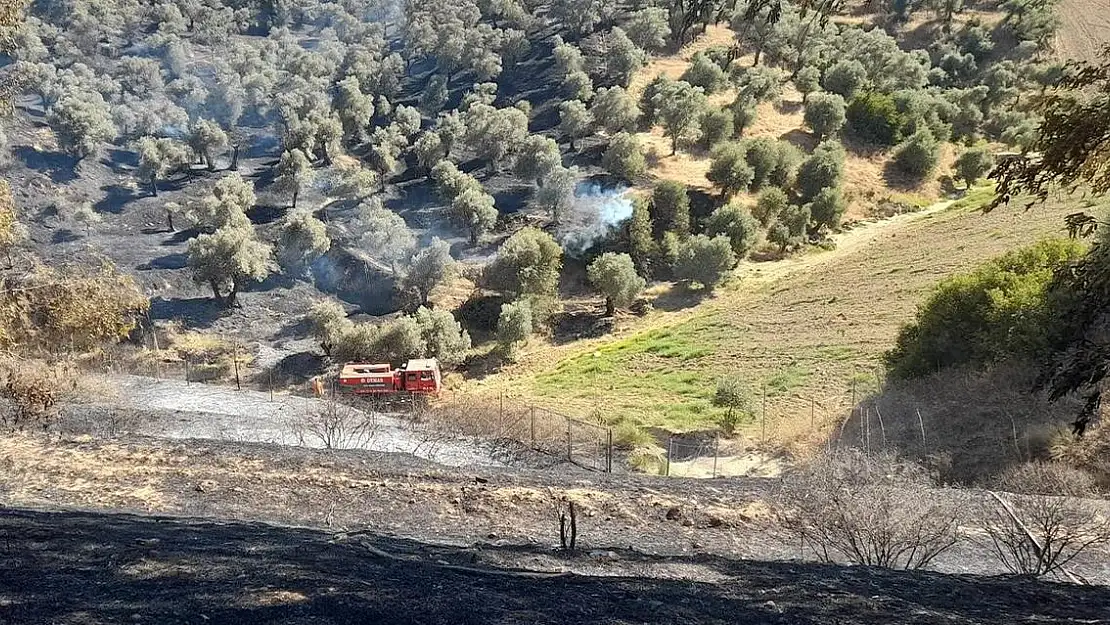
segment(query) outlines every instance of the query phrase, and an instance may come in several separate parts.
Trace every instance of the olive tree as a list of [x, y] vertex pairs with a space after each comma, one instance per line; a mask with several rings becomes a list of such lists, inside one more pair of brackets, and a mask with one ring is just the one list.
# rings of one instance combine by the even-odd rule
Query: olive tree
[[696, 131], [707, 101], [703, 90], [684, 81], [665, 81], [660, 85], [651, 101], [656, 118], [663, 126], [665, 135], [671, 139], [672, 155], [676, 154], [680, 141], [691, 135]]
[[187, 139], [188, 144], [198, 156], [200, 156], [210, 172], [215, 170], [214, 155], [224, 151], [228, 148], [229, 140], [227, 133], [214, 122], [204, 119], [200, 119], [191, 126]]
[[519, 150], [514, 167], [516, 174], [522, 178], [533, 180], [538, 182], [546, 177], [554, 170], [562, 165], [562, 157], [557, 143], [553, 139], [537, 134], [529, 135]]
[[215, 298], [228, 307], [235, 306], [239, 291], [249, 282], [257, 282], [266, 278], [274, 269], [271, 246], [257, 239], [252, 228], [237, 226], [226, 226], [211, 234], [202, 234], [190, 242], [188, 249], [188, 264], [197, 283], [209, 285]]
[[710, 149], [723, 142], [732, 138], [735, 133], [734, 120], [732, 112], [718, 108], [712, 107], [704, 111], [699, 124], [701, 132], [700, 142], [703, 147]]
[[734, 194], [747, 189], [751, 184], [755, 174], [747, 159], [747, 152], [743, 144], [736, 142], [729, 142], [717, 146], [711, 153], [711, 161], [709, 170], [706, 174], [706, 178], [720, 189], [722, 197], [728, 197]]
[[903, 172], [917, 179], [924, 178], [933, 172], [938, 164], [940, 152], [940, 144], [927, 128], [923, 128], [909, 137], [906, 141], [896, 149], [894, 159], [896, 166]]
[[602, 166], [612, 174], [626, 181], [630, 181], [643, 174], [646, 169], [646, 161], [641, 143], [635, 136], [626, 132], [620, 132], [613, 136], [602, 158]]
[[624, 89], [618, 86], [603, 88], [598, 89], [591, 102], [589, 111], [595, 123], [611, 134], [633, 130], [638, 122], [640, 115], [640, 110], [634, 98]]
[[649, 51], [661, 51], [667, 46], [671, 32], [668, 13], [666, 8], [651, 6], [636, 11], [630, 14], [624, 25], [624, 29], [630, 39], [639, 47]]
[[469, 243], [473, 246], [478, 244], [480, 237], [492, 229], [495, 224], [499, 214], [495, 206], [495, 199], [480, 187], [471, 186], [462, 190], [454, 199], [451, 204], [451, 212], [454, 219], [466, 227], [469, 233]]
[[860, 61], [853, 59], [844, 59], [835, 63], [826, 71], [822, 83], [826, 91], [839, 95], [848, 100], [862, 90], [866, 83], [868, 77], [867, 70]]
[[994, 156], [986, 146], [980, 145], [966, 149], [955, 162], [955, 169], [958, 175], [969, 188], [994, 168]]
[[389, 264], [394, 275], [401, 276], [401, 266], [410, 259], [417, 244], [416, 237], [401, 216], [383, 207], [380, 201], [373, 199], [360, 204], [356, 225], [359, 231], [358, 246], [375, 258]]
[[163, 178], [189, 166], [191, 159], [188, 148], [183, 144], [173, 139], [163, 138], [143, 137], [137, 143], [136, 147], [139, 159], [137, 173], [139, 177], [149, 183], [152, 196], [157, 197], [158, 193], [157, 184], [158, 179]]
[[528, 119], [525, 113], [514, 107], [498, 109], [490, 105], [478, 103], [470, 106], [463, 115], [466, 128], [466, 139], [479, 158], [489, 163], [493, 168], [497, 169], [508, 163], [508, 158], [523, 141], [528, 134]]
[[112, 119], [108, 106], [99, 93], [80, 90], [65, 93], [50, 109], [47, 121], [57, 138], [59, 146], [66, 152], [81, 160], [96, 152], [103, 143], [112, 140], [117, 134], [117, 129]]
[[555, 295], [562, 266], [563, 250], [551, 235], [535, 227], [526, 227], [513, 234], [502, 245], [495, 260], [486, 267], [484, 281], [491, 288], [515, 297], [530, 296], [551, 297]]
[[753, 216], [757, 219], [760, 224], [766, 227], [775, 222], [780, 214], [786, 209], [789, 204], [789, 200], [785, 191], [777, 187], [771, 187], [760, 192], [752, 211]]
[[466, 352], [471, 346], [471, 339], [469, 334], [448, 310], [438, 309], [431, 309], [421, 306], [416, 311], [413, 318], [420, 333], [424, 356], [437, 358], [444, 366], [453, 366], [462, 361]]
[[559, 224], [564, 214], [573, 205], [575, 188], [580, 177], [580, 173], [577, 167], [564, 167], [560, 165], [548, 172], [540, 181], [540, 185], [536, 194], [536, 201], [550, 211], [553, 223]]
[[685, 238], [690, 232], [690, 201], [687, 188], [684, 184], [674, 181], [664, 181], [657, 184], [653, 189], [650, 207], [652, 220], [658, 236], [665, 232], [672, 232], [681, 238]]
[[737, 259], [743, 259], [754, 246], [758, 238], [759, 230], [759, 223], [745, 207], [736, 202], [732, 202], [715, 210], [709, 217], [706, 223], [706, 233], [711, 236], [717, 236], [722, 235], [728, 237], [733, 251]]
[[304, 188], [311, 184], [314, 174], [311, 163], [305, 153], [297, 148], [283, 152], [275, 170], [274, 185], [279, 192], [291, 194], [291, 207], [295, 209], [299, 195]]
[[429, 171], [437, 163], [447, 157], [446, 156], [445, 146], [440, 134], [432, 130], [428, 130], [420, 134], [413, 144], [413, 151], [416, 157], [419, 166]]
[[793, 78], [793, 83], [798, 92], [802, 94], [803, 98], [803, 104], [808, 103], [809, 96], [820, 89], [820, 83], [821, 73], [819, 69], [815, 67], [807, 65], [799, 69], [795, 74]]
[[706, 94], [712, 94], [727, 86], [728, 78], [725, 72], [716, 62], [703, 52], [695, 54], [690, 65], [682, 75], [681, 79], [696, 87], [702, 88]]
[[209, 195], [203, 198], [195, 210], [195, 216], [199, 225], [211, 231], [229, 226], [238, 227], [246, 227], [250, 225], [246, 213], [256, 202], [253, 184], [245, 180], [237, 173], [232, 173], [220, 179], [213, 187]]
[[559, 109], [560, 120], [559, 125], [561, 131], [568, 137], [570, 149], [575, 150], [575, 140], [589, 134], [593, 123], [592, 117], [584, 104], [578, 100], [568, 100], [560, 104]]
[[840, 187], [822, 189], [812, 200], [808, 205], [812, 221], [817, 228], [824, 227], [834, 229], [838, 227], [847, 205]]
[[498, 344], [505, 356], [512, 359], [519, 345], [525, 344], [534, 330], [534, 323], [531, 304], [528, 299], [522, 299], [515, 302], [503, 304], [497, 322], [496, 334]]
[[839, 94], [817, 93], [808, 99], [805, 105], [804, 120], [806, 124], [814, 133], [819, 141], [836, 134], [844, 125], [846, 118], [846, 102]]
[[681, 279], [699, 283], [707, 290], [712, 290], [724, 280], [736, 264], [737, 260], [729, 237], [722, 235], [711, 237], [704, 235], [697, 235], [691, 237], [682, 244], [674, 270], [677, 277]]
[[419, 306], [427, 304], [431, 293], [434, 288], [450, 280], [455, 274], [456, 263], [450, 252], [450, 244], [435, 237], [429, 245], [421, 249], [413, 258], [401, 281], [401, 287], [403, 291], [410, 293]]
[[799, 168], [797, 176], [797, 191], [803, 202], [810, 202], [822, 189], [839, 187], [843, 179], [843, 172], [846, 155], [843, 147], [837, 142], [827, 140], [818, 145], [812, 154], [804, 160]]
[[587, 268], [587, 276], [591, 284], [606, 297], [606, 316], [613, 316], [617, 307], [623, 308], [632, 304], [647, 285], [645, 280], [637, 274], [632, 258], [627, 254], [607, 252], [595, 259]]
[[304, 274], [311, 264], [330, 249], [331, 241], [327, 234], [326, 227], [324, 223], [312, 215], [310, 210], [297, 210], [289, 212], [279, 225], [276, 247], [276, 256], [280, 265], [291, 274], [299, 276]]

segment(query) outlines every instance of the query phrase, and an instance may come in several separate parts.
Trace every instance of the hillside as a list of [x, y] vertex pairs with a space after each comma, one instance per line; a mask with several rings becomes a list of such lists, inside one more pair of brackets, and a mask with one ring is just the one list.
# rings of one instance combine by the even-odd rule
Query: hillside
[[[504, 378], [481, 383], [512, 393], [517, 388], [551, 406], [574, 407], [578, 412], [682, 429], [712, 427], [722, 411], [709, 404], [719, 377], [738, 374], [754, 396], [758, 415], [762, 413], [762, 394], [766, 388], [768, 438], [787, 447], [822, 441], [851, 408], [853, 395], [859, 400], [882, 385], [880, 355], [889, 348], [897, 331], [937, 281], [1031, 240], [1061, 234], [1061, 218], [1073, 208], [1063, 203], [1027, 211], [1009, 208], [983, 215], [974, 202], [949, 205], [863, 226], [839, 236], [837, 249], [778, 263], [748, 265], [728, 288], [695, 307], [649, 317], [642, 331], [632, 322], [621, 336], [558, 349], [554, 361], [546, 345], [537, 345], [519, 368], [508, 371]], [[750, 437], [761, 437], [759, 420], [744, 427]], [[815, 410], [815, 428], [809, 421]]]

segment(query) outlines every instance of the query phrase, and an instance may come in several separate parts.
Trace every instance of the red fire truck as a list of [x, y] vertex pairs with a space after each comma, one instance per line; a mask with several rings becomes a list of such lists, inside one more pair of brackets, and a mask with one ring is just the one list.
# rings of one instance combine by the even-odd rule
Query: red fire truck
[[347, 363], [342, 369], [338, 378], [338, 388], [340, 392], [385, 397], [404, 395], [436, 395], [442, 387], [441, 373], [437, 360], [431, 359], [412, 359], [398, 369], [394, 369], [388, 364]]

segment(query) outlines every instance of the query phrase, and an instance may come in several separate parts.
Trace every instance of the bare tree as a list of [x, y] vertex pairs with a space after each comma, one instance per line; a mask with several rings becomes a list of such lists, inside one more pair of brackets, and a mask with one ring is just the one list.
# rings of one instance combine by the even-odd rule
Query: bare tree
[[365, 448], [377, 434], [379, 427], [374, 413], [364, 413], [341, 403], [332, 398], [297, 417], [290, 424], [299, 444], [303, 446], [318, 446], [328, 449], [352, 449]]

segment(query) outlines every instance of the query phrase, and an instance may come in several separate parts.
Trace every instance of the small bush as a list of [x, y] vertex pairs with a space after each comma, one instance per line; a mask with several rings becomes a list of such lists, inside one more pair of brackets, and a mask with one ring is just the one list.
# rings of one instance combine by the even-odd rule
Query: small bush
[[922, 569], [957, 543], [959, 512], [956, 506], [931, 495], [929, 478], [923, 468], [890, 455], [869, 456], [858, 450], [844, 450], [821, 456], [788, 472], [784, 477], [775, 498], [784, 519], [783, 527], [792, 537], [813, 549], [819, 559], [830, 563], [842, 558], [856, 564], [906, 569]]
[[975, 146], [964, 151], [957, 159], [955, 163], [955, 167], [958, 177], [963, 179], [969, 188], [973, 185], [994, 167], [994, 156], [986, 146]]
[[612, 139], [602, 158], [602, 165], [612, 174], [627, 181], [631, 181], [644, 173], [646, 169], [646, 162], [642, 145], [636, 137], [626, 132], [618, 132]]
[[931, 132], [924, 128], [915, 133], [895, 151], [894, 163], [902, 172], [919, 179], [926, 177], [934, 171], [939, 161], [940, 145]]
[[754, 416], [754, 403], [747, 387], [740, 378], [732, 376], [719, 379], [712, 403], [717, 406], [727, 408], [726, 414], [720, 419], [721, 430], [728, 436], [735, 434], [738, 427], [741, 422]]
[[1000, 490], [1014, 493], [1036, 495], [1049, 495], [1083, 497], [1089, 496], [1097, 491], [1097, 486], [1092, 476], [1083, 471], [1059, 462], [1033, 461], [1010, 467], [995, 480], [995, 487]]
[[726, 236], [709, 237], [704, 235], [689, 237], [681, 246], [675, 268], [676, 277], [699, 283], [707, 290], [711, 290], [721, 283], [736, 264], [737, 260], [730, 239]]
[[717, 108], [706, 110], [701, 119], [701, 137], [700, 141], [703, 147], [710, 149], [734, 136], [734, 120], [731, 112]]
[[690, 65], [680, 78], [694, 86], [703, 88], [706, 94], [711, 94], [721, 89], [727, 82], [727, 76], [723, 69], [718, 65], [707, 55], [703, 51], [695, 54]]
[[773, 223], [789, 204], [789, 200], [785, 192], [781, 189], [773, 187], [763, 190], [759, 195], [751, 214], [765, 227]]
[[851, 100], [846, 111], [846, 117], [850, 130], [858, 137], [872, 144], [890, 146], [897, 144], [902, 139], [902, 133], [907, 121], [897, 107], [893, 98], [889, 95], [877, 93], [865, 93], [857, 96]]

